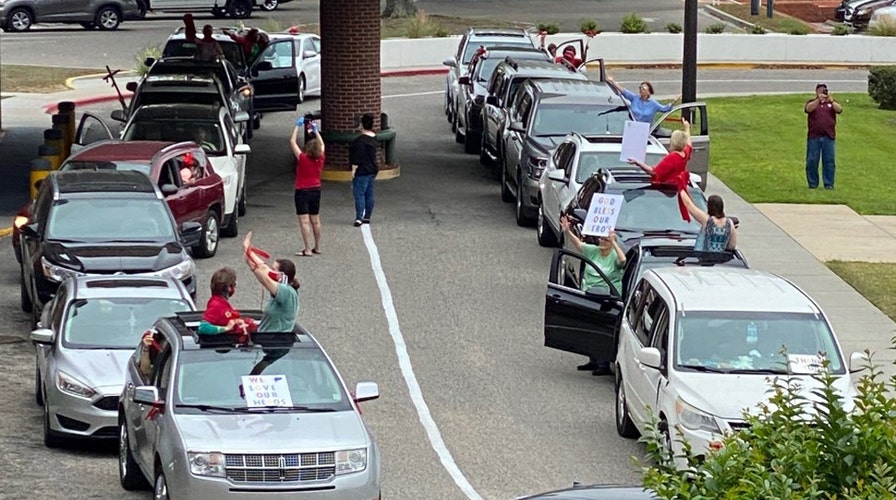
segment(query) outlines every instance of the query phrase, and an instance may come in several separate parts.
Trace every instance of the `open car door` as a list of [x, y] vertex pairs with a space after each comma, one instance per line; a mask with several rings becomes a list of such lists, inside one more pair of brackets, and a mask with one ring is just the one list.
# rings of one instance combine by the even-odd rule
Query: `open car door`
[[298, 74], [296, 70], [296, 56], [294, 44], [291, 39], [273, 41], [254, 61], [249, 72], [251, 82], [254, 88], [254, 112], [295, 111], [299, 100]]
[[692, 157], [688, 163], [688, 170], [692, 173], [700, 176], [700, 188], [705, 191], [709, 163], [710, 143], [706, 105], [703, 101], [676, 105], [668, 112], [659, 117], [652, 125], [651, 134], [659, 140], [668, 150], [670, 146], [670, 138], [673, 131], [682, 129], [681, 117], [687, 117], [691, 124]]
[[81, 117], [72, 146], [72, 153], [76, 152], [93, 143], [106, 140], [111, 140], [114, 138], [112, 133], [106, 124], [98, 116], [85, 112]]
[[[617, 346], [616, 335], [618, 322], [623, 310], [621, 292], [610, 285], [606, 287], [593, 287], [584, 291], [580, 289], [581, 278], [586, 266], [590, 266], [609, 284], [607, 277], [594, 263], [577, 253], [558, 248], [553, 255], [545, 302], [544, 326], [545, 346], [564, 351], [610, 361], [615, 359]], [[568, 272], [569, 267], [579, 271], [572, 273]]]
[[587, 60], [586, 60], [579, 66], [578, 71], [588, 76], [589, 80], [604, 82], [606, 81], [606, 72], [605, 63], [603, 58], [592, 58]]

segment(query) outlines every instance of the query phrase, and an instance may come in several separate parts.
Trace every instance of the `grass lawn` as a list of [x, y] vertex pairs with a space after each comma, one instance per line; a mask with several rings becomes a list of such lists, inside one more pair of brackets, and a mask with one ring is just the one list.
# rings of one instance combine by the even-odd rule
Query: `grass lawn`
[[67, 90], [65, 80], [71, 77], [98, 73], [102, 71], [95, 69], [50, 67], [23, 65], [1, 65], [0, 70], [0, 85], [4, 92], [23, 92], [46, 93]]
[[766, 7], [763, 3], [760, 8], [759, 15], [753, 17], [750, 13], [750, 2], [740, 4], [726, 3], [717, 5], [713, 5], [713, 7], [748, 22], [761, 26], [769, 31], [781, 33], [790, 33], [798, 29], [796, 34], [805, 33], [814, 33], [817, 31], [809, 24], [805, 23], [798, 19], [775, 11], [771, 20], [766, 15]]
[[878, 110], [876, 104], [865, 94], [835, 94], [835, 99], [843, 105], [844, 111], [838, 118], [836, 148], [836, 189], [832, 191], [821, 189], [809, 190], [805, 181], [806, 117], [802, 107], [812, 94], [713, 98], [706, 99], [711, 140], [710, 171], [750, 203], [800, 203], [845, 204], [863, 215], [896, 215], [896, 170], [893, 166], [896, 149], [896, 111]]
[[832, 270], [878, 308], [892, 319], [896, 321], [896, 264], [886, 263], [872, 263], [832, 261], [827, 263], [828, 267]]

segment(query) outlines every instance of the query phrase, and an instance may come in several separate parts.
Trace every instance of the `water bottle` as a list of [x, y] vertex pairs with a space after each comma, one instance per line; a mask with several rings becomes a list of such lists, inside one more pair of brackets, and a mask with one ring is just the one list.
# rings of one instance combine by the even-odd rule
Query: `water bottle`
[[751, 321], [748, 325], [747, 330], [746, 342], [750, 344], [754, 344], [758, 342], [758, 331], [757, 327], [755, 323]]

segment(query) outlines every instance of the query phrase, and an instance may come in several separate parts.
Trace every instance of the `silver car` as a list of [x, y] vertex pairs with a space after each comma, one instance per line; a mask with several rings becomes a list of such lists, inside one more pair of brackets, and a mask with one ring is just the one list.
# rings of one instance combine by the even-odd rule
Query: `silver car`
[[[153, 340], [140, 345], [128, 363], [125, 388], [121, 396], [119, 469], [121, 485], [128, 490], [141, 489], [151, 484], [156, 499], [254, 498], [375, 499], [380, 498], [380, 454], [375, 440], [360, 417], [359, 402], [378, 398], [378, 385], [369, 382], [359, 383], [352, 394], [317, 341], [300, 327], [287, 333], [254, 333], [246, 340], [234, 335], [199, 336], [196, 331], [202, 313], [195, 312], [159, 319], [153, 328]], [[260, 319], [260, 313], [242, 311], [242, 315]]]
[[116, 438], [118, 434], [117, 424], [118, 400], [124, 384], [124, 369], [134, 345], [158, 317], [195, 309], [189, 294], [180, 280], [116, 275], [69, 278], [60, 285], [54, 299], [46, 305], [37, 329], [30, 334], [37, 347], [35, 389], [37, 403], [44, 407], [44, 441], [47, 447], [54, 447], [73, 437]]

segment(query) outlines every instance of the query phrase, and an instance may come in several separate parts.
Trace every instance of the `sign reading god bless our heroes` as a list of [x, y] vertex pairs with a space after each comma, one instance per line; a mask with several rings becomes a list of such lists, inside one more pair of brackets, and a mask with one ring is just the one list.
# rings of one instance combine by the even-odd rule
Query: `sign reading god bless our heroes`
[[593, 195], [586, 219], [583, 224], [582, 234], [592, 236], [607, 236], [618, 220], [624, 198], [623, 195], [614, 195], [597, 193]]
[[289, 387], [285, 375], [260, 375], [258, 376], [241, 376], [246, 401], [249, 408], [254, 408], [272, 406], [293, 406]]

